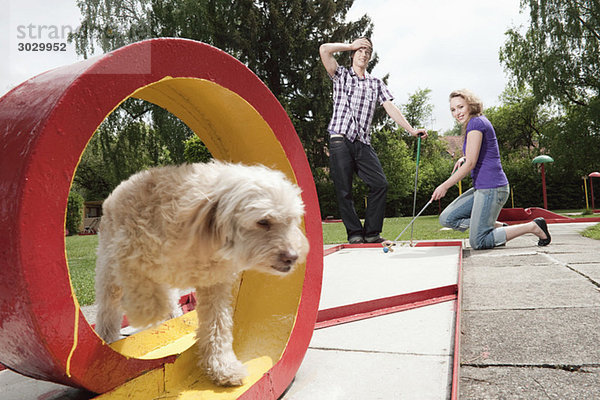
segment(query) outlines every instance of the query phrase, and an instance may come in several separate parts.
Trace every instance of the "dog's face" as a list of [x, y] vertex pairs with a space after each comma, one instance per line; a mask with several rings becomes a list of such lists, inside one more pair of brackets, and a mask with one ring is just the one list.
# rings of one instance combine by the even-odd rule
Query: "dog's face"
[[281, 172], [255, 166], [236, 171], [237, 184], [232, 184], [230, 188], [220, 196], [214, 219], [217, 236], [221, 238], [223, 245], [218, 254], [247, 269], [252, 268], [263, 272], [280, 275], [288, 274], [298, 264], [305, 262], [309, 247], [308, 241], [300, 227], [304, 210], [300, 189], [285, 178]]
[[308, 250], [308, 241], [299, 226], [301, 222], [300, 217], [290, 216], [276, 216], [272, 214], [267, 214], [262, 216], [257, 215], [251, 220], [252, 225], [243, 226], [239, 231], [238, 241], [244, 242], [244, 254], [240, 254], [240, 258], [245, 259], [247, 264], [253, 268], [268, 273], [282, 275], [289, 273], [296, 265], [305, 261]]

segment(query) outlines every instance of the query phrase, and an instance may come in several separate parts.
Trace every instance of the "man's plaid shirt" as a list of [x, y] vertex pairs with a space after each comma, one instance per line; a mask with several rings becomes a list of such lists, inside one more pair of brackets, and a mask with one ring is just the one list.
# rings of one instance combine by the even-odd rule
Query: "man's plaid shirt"
[[333, 114], [328, 129], [330, 134], [342, 134], [353, 143], [356, 139], [370, 146], [370, 126], [373, 118], [377, 99], [381, 105], [386, 101], [393, 100], [392, 94], [382, 81], [365, 72], [365, 79], [361, 78], [351, 69], [339, 65], [334, 76], [330, 77], [333, 82]]

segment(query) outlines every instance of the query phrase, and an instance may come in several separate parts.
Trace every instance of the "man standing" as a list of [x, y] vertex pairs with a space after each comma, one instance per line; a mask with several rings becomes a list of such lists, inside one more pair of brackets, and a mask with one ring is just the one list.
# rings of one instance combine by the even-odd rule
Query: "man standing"
[[[383, 82], [367, 73], [366, 69], [371, 58], [373, 46], [369, 38], [361, 37], [349, 44], [341, 43], [328, 43], [321, 45], [319, 51], [322, 62], [333, 83], [333, 113], [328, 129], [330, 136], [330, 169], [336, 192], [340, 213], [346, 229], [349, 243], [380, 243], [386, 240], [380, 236], [382, 228], [385, 210], [385, 201], [388, 184], [380, 162], [370, 144], [371, 134], [370, 129], [377, 101], [383, 106], [389, 116], [400, 126], [414, 136], [421, 134], [423, 138], [428, 136], [425, 129], [415, 129], [410, 125], [401, 112], [392, 102], [393, 96]], [[369, 187], [364, 227], [356, 213], [352, 197], [352, 180], [355, 172]], [[338, 65], [333, 53], [350, 50], [352, 63], [351, 69]]]

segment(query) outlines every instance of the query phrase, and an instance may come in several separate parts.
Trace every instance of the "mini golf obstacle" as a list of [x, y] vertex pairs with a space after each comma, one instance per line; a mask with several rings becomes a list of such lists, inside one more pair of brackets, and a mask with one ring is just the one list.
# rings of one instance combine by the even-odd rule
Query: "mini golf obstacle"
[[558, 214], [544, 208], [534, 207], [529, 208], [503, 208], [499, 214], [498, 221], [506, 223], [510, 225], [526, 223], [534, 220], [535, 218], [542, 217], [549, 223], [573, 223], [578, 222], [582, 223], [587, 222], [600, 222], [600, 217], [589, 217], [573, 218]]
[[[314, 182], [301, 144], [287, 114], [266, 86], [244, 65], [220, 50], [195, 41], [178, 39], [154, 39], [133, 44], [104, 55], [46, 72], [25, 82], [0, 99], [0, 339], [0, 362], [23, 375], [107, 394], [100, 398], [153, 398], [157, 397], [275, 399], [289, 386], [303, 358], [311, 338], [318, 309], [323, 260], [321, 222]], [[82, 153], [91, 137], [103, 120], [127, 98], [139, 98], [163, 107], [186, 123], [204, 142], [215, 158], [233, 162], [260, 163], [279, 169], [302, 188], [306, 212], [304, 222], [311, 249], [306, 264], [285, 279], [249, 272], [244, 274], [235, 296], [234, 347], [239, 358], [247, 365], [250, 375], [244, 386], [233, 388], [214, 387], [198, 370], [193, 349], [195, 319], [192, 313], [108, 346], [97, 336], [82, 314], [71, 286], [65, 254], [65, 210], [73, 176]]]

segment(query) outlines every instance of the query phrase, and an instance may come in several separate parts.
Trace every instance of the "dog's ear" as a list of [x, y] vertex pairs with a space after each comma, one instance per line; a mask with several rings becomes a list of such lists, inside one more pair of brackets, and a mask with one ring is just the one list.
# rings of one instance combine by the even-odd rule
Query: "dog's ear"
[[217, 216], [219, 204], [218, 201], [204, 199], [190, 207], [183, 217], [182, 231], [181, 233], [187, 243], [188, 248], [201, 241], [218, 241], [219, 234], [218, 229]]
[[211, 201], [205, 216], [204, 227], [204, 231], [202, 232], [208, 236], [216, 238], [218, 236], [217, 225], [217, 212], [219, 205], [218, 201]]

